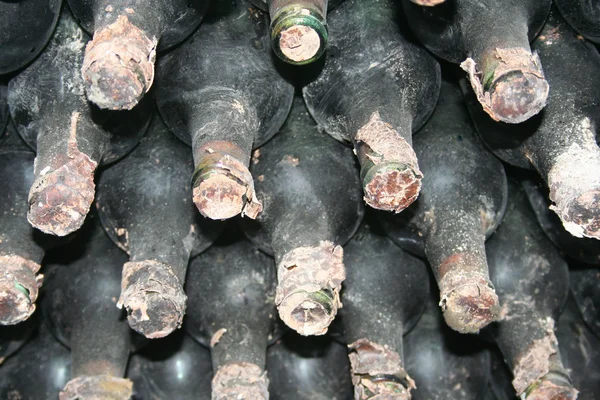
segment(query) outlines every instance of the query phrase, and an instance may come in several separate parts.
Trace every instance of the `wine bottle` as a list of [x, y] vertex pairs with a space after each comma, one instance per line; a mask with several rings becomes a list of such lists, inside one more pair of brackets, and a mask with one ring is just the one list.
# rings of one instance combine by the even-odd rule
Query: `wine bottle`
[[299, 97], [297, 97], [288, 120], [280, 133], [256, 152], [252, 165], [252, 173], [256, 180], [257, 197], [264, 202], [264, 211], [256, 221], [242, 220], [245, 233], [256, 246], [276, 258], [278, 286], [275, 300], [280, 318], [285, 324], [302, 335], [324, 335], [341, 305], [339, 294], [345, 275], [342, 246], [353, 236], [361, 222], [364, 213], [357, 170], [353, 164], [351, 149], [322, 134], [318, 130]]
[[85, 35], [72, 18], [69, 12], [65, 10], [50, 44], [38, 59], [9, 83], [9, 104], [12, 117], [22, 137], [37, 153], [34, 166], [34, 181], [30, 189], [28, 219], [33, 226], [44, 232], [59, 236], [64, 236], [80, 228], [91, 206], [95, 193], [94, 173], [100, 163], [106, 164], [119, 159], [136, 145], [146, 129], [151, 114], [145, 105], [129, 113], [99, 112], [86, 101], [79, 69], [85, 43]]
[[133, 382], [134, 394], [133, 400], [166, 399], [189, 400], [211, 400], [211, 392], [212, 365], [209, 351], [198, 344], [181, 329], [167, 338], [155, 340], [138, 353], [133, 355], [129, 364], [127, 375]]
[[429, 283], [426, 266], [424, 262], [399, 248], [368, 219], [345, 247], [346, 278], [342, 295], [343, 307], [340, 311], [340, 317], [344, 338], [348, 346], [354, 392], [354, 399], [359, 400], [373, 398], [410, 399], [415, 385], [407, 370], [402, 336], [413, 328], [423, 313], [429, 293]]
[[559, 217], [551, 208], [551, 203], [548, 197], [548, 190], [544, 182], [537, 177], [527, 178], [522, 180], [522, 185], [531, 206], [541, 227], [549, 238], [562, 252], [578, 261], [590, 264], [600, 265], [600, 242], [596, 239], [584, 237], [580, 238], [574, 236], [565, 229]]
[[3, 185], [0, 194], [0, 325], [13, 325], [28, 319], [36, 309], [36, 302], [43, 279], [43, 275], [38, 274], [45, 251], [52, 243], [39, 232], [33, 229], [27, 221], [27, 197], [30, 185], [33, 181], [33, 163], [35, 155], [27, 145], [22, 141], [13, 125], [9, 123], [4, 137], [0, 143], [0, 181]]
[[494, 123], [482, 113], [479, 107], [472, 98], [470, 104], [473, 118], [483, 139], [496, 155], [509, 164], [523, 168], [532, 168], [538, 171], [549, 187], [552, 208], [561, 219], [566, 230], [577, 237], [600, 238], [600, 212], [598, 206], [600, 195], [600, 152], [595, 137], [596, 114], [593, 110], [600, 101], [600, 94], [594, 88], [600, 84], [600, 55], [593, 45], [580, 38], [557, 13], [553, 12], [540, 35], [533, 44], [545, 66], [546, 76], [552, 88], [547, 106], [544, 112], [536, 119], [517, 127]]
[[353, 398], [353, 390], [350, 376], [350, 369], [346, 346], [331, 339], [328, 335], [307, 337], [301, 336], [292, 331], [290, 331], [268, 349], [267, 356], [267, 365], [270, 380], [269, 391], [271, 400], [348, 400]]
[[582, 315], [583, 320], [587, 323], [592, 332], [600, 338], [600, 270], [580, 265], [573, 264], [569, 274], [570, 278], [571, 293]]
[[23, 67], [36, 58], [44, 48], [50, 39], [58, 21], [61, 10], [62, 0], [30, 0], [26, 1], [4, 1], [0, 3], [0, 75], [7, 74]]
[[5, 399], [31, 400], [52, 399], [57, 399], [60, 391], [69, 379], [69, 372], [71, 365], [71, 358], [68, 350], [55, 339], [42, 321], [35, 321], [37, 326], [30, 341], [17, 353], [0, 364], [0, 398]]
[[132, 382], [124, 378], [130, 351], [134, 346], [130, 329], [120, 310], [116, 306], [120, 290], [121, 267], [128, 259], [111, 241], [106, 235], [95, 215], [91, 214], [77, 239], [64, 248], [57, 250], [57, 259], [47, 266], [50, 270], [47, 281], [46, 296], [42, 305], [43, 314], [53, 335], [62, 343], [71, 349], [71, 379], [64, 387], [60, 395], [60, 400], [95, 399], [128, 400], [132, 393]]
[[454, 332], [445, 325], [437, 307], [438, 299], [437, 293], [435, 296], [430, 295], [426, 308], [418, 323], [404, 338], [406, 359], [405, 364], [415, 382], [417, 388], [412, 395], [412, 400], [445, 400], [449, 399], [482, 400], [487, 391], [489, 382], [492, 378], [490, 374], [490, 355], [485, 346], [472, 338]]
[[271, 19], [270, 30], [271, 44], [274, 51], [283, 61], [295, 65], [303, 65], [313, 62], [322, 56], [327, 46], [328, 35], [327, 26], [327, 10], [332, 8], [344, 0], [251, 0], [255, 5], [263, 10], [268, 11]]
[[275, 69], [266, 31], [266, 17], [262, 12], [249, 8], [245, 1], [223, 0], [214, 3], [205, 22], [189, 41], [164, 57], [159, 65], [157, 100], [160, 111], [169, 129], [193, 148], [195, 170], [192, 180], [194, 202], [203, 216], [213, 219], [224, 220], [240, 214], [254, 219], [262, 208], [255, 195], [252, 177], [248, 169], [253, 146], [261, 146], [279, 130], [288, 114], [293, 98], [293, 87], [280, 76]]
[[234, 242], [216, 244], [199, 256], [192, 260], [186, 284], [188, 296], [187, 329], [191, 336], [206, 347], [210, 348], [214, 375], [212, 382], [212, 400], [239, 399], [265, 400], [269, 398], [266, 365], [267, 346], [275, 327], [275, 307], [273, 302], [275, 287], [275, 271], [272, 259], [257, 250], [243, 237], [234, 239], [231, 230], [229, 237]]
[[200, 24], [210, 0], [182, 0], [156, 1], [116, 0], [68, 0], [71, 10], [84, 29], [94, 38], [86, 44], [85, 55], [80, 66], [87, 98], [101, 108], [115, 110], [132, 109], [151, 87], [154, 80], [154, 65], [157, 51], [168, 49], [187, 38]]
[[381, 218], [387, 232], [397, 244], [426, 258], [431, 266], [440, 290], [440, 304], [447, 324], [453, 329], [463, 333], [475, 333], [496, 319], [500, 310], [496, 293], [489, 277], [485, 251], [485, 240], [490, 237], [501, 221], [506, 203], [506, 177], [502, 164], [478, 141], [458, 87], [444, 81], [438, 104], [434, 113], [415, 140], [415, 151], [422, 163], [425, 177], [421, 196], [409, 209], [395, 217]]
[[588, 39], [596, 43], [600, 43], [600, 4], [595, 0], [590, 1], [584, 0], [555, 0], [554, 2], [564, 19], [579, 33]]
[[425, 46], [436, 55], [454, 64], [459, 64], [466, 72], [472, 88], [483, 110], [494, 120], [512, 124], [520, 123], [539, 113], [545, 107], [549, 89], [549, 83], [546, 79], [539, 56], [530, 49], [530, 41], [534, 39], [543, 26], [551, 6], [551, 0], [510, 0], [501, 2], [490, 0], [479, 1], [465, 0], [450, 1], [435, 7], [421, 7], [411, 2], [404, 0], [404, 5], [407, 21], [416, 35]]
[[511, 181], [509, 187], [509, 199], [504, 221], [486, 244], [490, 273], [503, 308], [500, 321], [489, 329], [513, 374], [513, 386], [517, 395], [523, 400], [540, 399], [564, 400], [577, 398], [577, 390], [573, 388], [569, 374], [562, 364], [557, 340], [554, 332], [555, 324], [567, 298], [569, 285], [568, 267], [558, 251], [546, 237], [538, 224], [519, 183]]
[[412, 44], [400, 33], [396, 17], [398, 12], [397, 0], [364, 1], [360, 0], [347, 0], [329, 14], [329, 23], [331, 38], [324, 68], [317, 78], [303, 89], [304, 98], [310, 112], [321, 128], [336, 139], [352, 143], [361, 166], [361, 178], [366, 204], [377, 209], [399, 212], [409, 206], [418, 196], [423, 175], [412, 147], [412, 133], [417, 131], [427, 119], [435, 106], [440, 84], [440, 69], [438, 63], [423, 49]]
[[183, 289], [189, 259], [208, 248], [221, 232], [223, 226], [199, 216], [192, 203], [189, 176], [193, 169], [192, 159], [186, 146], [169, 132], [159, 116], [155, 116], [147, 133], [136, 149], [121, 161], [103, 171], [98, 184], [97, 208], [101, 220], [106, 231], [115, 243], [129, 254], [130, 260], [123, 267], [120, 299], [117, 305], [127, 310], [129, 324], [133, 329], [149, 338], [164, 337], [181, 326], [186, 306], [186, 296]]
[[560, 317], [556, 334], [558, 339], [563, 360], [566, 369], [572, 371], [571, 375], [574, 381], [574, 385], [579, 391], [579, 400], [593, 400], [597, 398], [600, 385], [600, 339], [591, 332], [582, 319], [576, 304], [571, 297], [569, 297], [565, 308]]

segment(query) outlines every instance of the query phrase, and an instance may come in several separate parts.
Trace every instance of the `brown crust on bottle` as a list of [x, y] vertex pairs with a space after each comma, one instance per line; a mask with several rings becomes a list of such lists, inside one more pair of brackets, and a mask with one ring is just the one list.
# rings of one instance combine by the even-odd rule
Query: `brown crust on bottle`
[[295, 25], [281, 31], [279, 42], [279, 47], [282, 53], [289, 59], [295, 62], [301, 62], [309, 60], [315, 56], [318, 53], [321, 46], [321, 40], [317, 32], [311, 27], [303, 25]]
[[[317, 246], [296, 248], [283, 256], [277, 268], [278, 280], [275, 302], [278, 308], [279, 314], [284, 323], [302, 335], [324, 335], [327, 331], [328, 327], [335, 317], [338, 309], [342, 306], [339, 296], [341, 285], [346, 277], [345, 268], [343, 262], [343, 249], [328, 241], [323, 241]], [[326, 300], [320, 301], [315, 298], [315, 294], [325, 293]]]
[[230, 400], [234, 399], [247, 400], [269, 400], [269, 395], [268, 391], [269, 381], [266, 372], [256, 364], [245, 362], [227, 364], [219, 368], [212, 381], [212, 400]]
[[383, 121], [378, 111], [372, 114], [369, 121], [359, 129], [354, 139], [362, 170], [364, 195], [365, 202], [373, 208], [399, 213], [415, 201], [421, 189], [421, 181], [423, 175], [419, 168], [417, 157], [411, 145], [389, 124]]
[[576, 131], [580, 139], [580, 143], [574, 143], [563, 153], [557, 157], [548, 175], [549, 197], [554, 204], [550, 207], [560, 218], [566, 230], [576, 237], [586, 237], [600, 239], [600, 150], [596, 144], [595, 137], [590, 120], [586, 117], [580, 120], [572, 129]]
[[212, 160], [210, 165], [206, 169], [211, 171], [207, 177], [194, 182], [193, 195], [193, 201], [202, 215], [213, 220], [223, 220], [231, 218], [239, 214], [250, 218], [255, 219], [262, 210], [262, 205], [256, 196], [253, 178], [247, 167], [234, 157], [228, 154], [224, 154], [216, 160]]
[[548, 380], [544, 380], [533, 390], [526, 396], [526, 400], [576, 400], [578, 397], [578, 391], [572, 387], [568, 386], [564, 386], [556, 384]]
[[531, 386], [542, 381], [542, 378], [550, 372], [551, 367], [550, 356], [557, 354], [558, 342], [554, 332], [554, 320], [548, 317], [545, 321], [539, 321], [545, 328], [545, 335], [541, 338], [534, 341], [523, 354], [519, 355], [515, 361], [515, 366], [513, 369], [513, 374], [514, 378], [512, 383], [517, 395], [521, 395]]
[[121, 378], [105, 375], [100, 375], [96, 376], [84, 376], [73, 379], [69, 381], [59, 395], [59, 400], [128, 400], [132, 397], [133, 382], [128, 379]]
[[439, 268], [441, 277], [438, 282], [440, 290], [440, 306], [443, 312], [444, 318], [448, 326], [461, 333], [477, 333], [483, 328], [499, 318], [500, 310], [498, 297], [493, 286], [486, 275], [473, 270], [468, 266], [473, 258], [463, 254], [456, 254], [446, 259]]
[[137, 262], [128, 262], [124, 264], [122, 274], [121, 295], [117, 304], [119, 308], [125, 307], [127, 311], [129, 324], [132, 329], [151, 339], [164, 337], [180, 327], [185, 313], [187, 297], [184, 292], [180, 281], [169, 265], [153, 260], [146, 260]]
[[414, 3], [423, 6], [433, 6], [444, 3], [447, 0], [410, 0]]
[[[42, 266], [32, 261], [17, 255], [10, 255], [0, 254], [0, 325], [14, 325], [26, 320], [32, 315], [36, 308], [35, 302], [38, 296], [39, 287], [41, 287], [43, 279], [43, 275], [36, 275]], [[17, 285], [26, 290], [28, 294], [24, 293]]]
[[120, 15], [115, 22], [100, 31], [95, 32], [93, 39], [87, 44], [81, 72], [86, 85], [87, 98], [101, 108], [116, 110], [124, 110], [133, 108], [150, 88], [154, 79], [154, 66], [156, 55], [157, 38], [148, 38], [146, 34], [128, 20], [127, 16]]
[[476, 63], [472, 58], [468, 58], [460, 64], [461, 68], [467, 72], [472, 87], [484, 111], [494, 120], [509, 123], [520, 123], [525, 121], [537, 114], [545, 107], [549, 90], [549, 86], [545, 78], [540, 59], [536, 52], [532, 54], [529, 49], [521, 48], [495, 48], [490, 56], [489, 62], [494, 63], [495, 67], [489, 88], [484, 88], [484, 72], [476, 71]]
[[[78, 149], [77, 140], [77, 124], [80, 113], [72, 112], [71, 119], [70, 136], [68, 140], [67, 153], [63, 163], [57, 162], [60, 166], [56, 169], [52, 166], [40, 165], [36, 158], [35, 168], [37, 177], [30, 190], [28, 201], [30, 206], [27, 218], [32, 226], [46, 233], [58, 236], [64, 236], [75, 231], [81, 227], [89, 211], [94, 198], [95, 192], [94, 174], [98, 164]], [[55, 162], [63, 155], [59, 154], [50, 162]]]
[[[362, 338], [348, 345], [352, 376], [352, 382], [354, 386], [354, 400], [366, 400], [370, 399], [387, 400], [411, 400], [411, 390], [416, 389], [414, 382], [403, 367], [400, 355], [387, 347]], [[392, 376], [396, 380], [373, 380], [379, 376]]]

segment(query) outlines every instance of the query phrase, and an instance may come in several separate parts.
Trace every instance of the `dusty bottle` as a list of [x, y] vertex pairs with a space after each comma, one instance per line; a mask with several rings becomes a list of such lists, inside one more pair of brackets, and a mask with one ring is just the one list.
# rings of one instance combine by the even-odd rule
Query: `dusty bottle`
[[596, 142], [595, 124], [598, 118], [595, 109], [600, 100], [600, 94], [595, 88], [600, 85], [600, 55], [594, 46], [577, 35], [557, 13], [553, 12], [540, 35], [533, 44], [533, 48], [538, 51], [545, 66], [546, 76], [552, 88], [545, 111], [532, 121], [516, 127], [495, 123], [485, 116], [473, 99], [469, 102], [472, 116], [481, 136], [492, 151], [505, 162], [521, 168], [532, 168], [537, 170], [549, 187], [549, 198], [553, 203], [552, 208], [561, 219], [566, 230], [576, 237], [600, 238], [600, 150]]
[[453, 329], [463, 333], [475, 333], [496, 319], [500, 310], [493, 284], [489, 277], [485, 251], [485, 240], [490, 237], [502, 220], [506, 202], [506, 177], [502, 163], [490, 154], [479, 141], [471, 123], [460, 92], [456, 86], [444, 81], [438, 104], [434, 113], [415, 140], [415, 151], [422, 163], [425, 177], [421, 196], [409, 209], [395, 217], [381, 218], [388, 233], [397, 244], [418, 255], [424, 255], [430, 263], [440, 290], [440, 304], [447, 324]]
[[366, 222], [345, 248], [346, 279], [342, 293], [342, 299], [344, 306], [340, 311], [340, 317], [344, 338], [348, 346], [355, 400], [364, 400], [373, 398], [409, 400], [415, 385], [407, 369], [403, 341], [403, 335], [415, 326], [424, 310], [429, 293], [429, 282], [427, 268], [424, 262], [395, 245], [380, 229], [367, 218]]
[[341, 305], [339, 294], [345, 275], [342, 246], [353, 236], [361, 222], [364, 213], [357, 170], [353, 163], [351, 149], [320, 133], [298, 96], [287, 122], [280, 133], [255, 153], [252, 163], [252, 173], [256, 180], [257, 197], [264, 202], [264, 210], [256, 221], [243, 220], [245, 233], [261, 250], [274, 255], [277, 266], [278, 287], [275, 300], [281, 320], [302, 335], [321, 335], [325, 333]]
[[324, 68], [317, 78], [303, 89], [305, 101], [312, 116], [327, 133], [338, 140], [352, 143], [361, 166], [360, 175], [364, 192], [364, 200], [371, 207], [389, 211], [400, 212], [411, 204], [418, 196], [423, 175], [412, 147], [412, 133], [417, 131], [429, 117], [435, 106], [440, 84], [440, 71], [438, 63], [423, 49], [409, 42], [399, 31], [397, 16], [400, 7], [397, 0], [364, 1], [360, 0], [347, 0], [329, 14], [329, 23], [331, 38]]
[[33, 400], [52, 399], [57, 399], [60, 391], [68, 381], [71, 362], [71, 358], [68, 350], [54, 338], [43, 322], [38, 320], [36, 328], [29, 342], [17, 353], [0, 364], [0, 398], [5, 399]]
[[579, 390], [579, 400], [595, 400], [598, 395], [598, 389], [600, 386], [600, 339], [591, 332], [582, 319], [575, 303], [571, 297], [569, 297], [565, 308], [560, 317], [556, 334], [559, 341], [561, 353], [565, 368], [573, 372], [571, 374], [575, 387]]
[[265, 400], [269, 398], [266, 365], [267, 347], [275, 328], [275, 307], [273, 301], [275, 289], [275, 272], [273, 260], [257, 250], [241, 235], [230, 243], [216, 244], [191, 262], [186, 287], [188, 295], [187, 330], [194, 339], [210, 349], [214, 374], [212, 382], [212, 400], [239, 399]]
[[526, 195], [540, 225], [548, 237], [562, 252], [578, 261], [589, 264], [600, 265], [600, 243], [597, 239], [584, 237], [580, 238], [574, 236], [565, 229], [559, 217], [551, 208], [552, 204], [549, 199], [548, 194], [548, 190], [544, 182], [537, 177], [526, 178], [521, 180]]
[[534, 39], [543, 26], [551, 6], [551, 0], [509, 0], [500, 2], [493, 0], [476, 1], [470, 0], [459, 0], [451, 1], [435, 7], [421, 7], [408, 1], [404, 0], [407, 21], [416, 35], [425, 46], [436, 55], [455, 64], [459, 64], [466, 71], [472, 88], [484, 111], [494, 120], [513, 124], [523, 122], [539, 112], [545, 107], [549, 89], [539, 57], [530, 47], [530, 41]]
[[65, 9], [53, 38], [41, 56], [25, 70], [9, 82], [9, 104], [12, 117], [22, 137], [37, 153], [34, 166], [34, 180], [29, 193], [29, 210], [27, 218], [34, 227], [44, 232], [59, 236], [64, 236], [80, 228], [91, 206], [95, 193], [94, 174], [99, 165], [112, 162], [123, 156], [136, 145], [146, 129], [150, 115], [146, 106], [141, 106], [130, 112], [101, 112], [90, 105], [86, 99], [79, 70], [86, 38], [83, 32]]
[[285, 62], [296, 65], [303, 65], [313, 62], [323, 55], [327, 46], [328, 35], [327, 26], [327, 11], [344, 0], [250, 0], [258, 7], [269, 12], [271, 20], [270, 29], [271, 45], [275, 53]]
[[600, 43], [600, 3], [596, 0], [555, 0], [554, 2], [564, 19], [576, 30], [582, 35], [593, 42]]
[[58, 257], [55, 262], [47, 266], [51, 271], [47, 276], [46, 293], [42, 307], [44, 318], [47, 322], [52, 333], [59, 341], [71, 349], [71, 379], [64, 387], [60, 395], [60, 400], [94, 399], [129, 400], [132, 393], [132, 382], [124, 378], [130, 351], [133, 347], [132, 334], [122, 312], [116, 306], [120, 291], [121, 269], [127, 258], [111, 241], [106, 235], [95, 215], [90, 215], [78, 238], [67, 247], [56, 250]]
[[128, 253], [130, 259], [123, 267], [121, 294], [117, 305], [127, 310], [129, 324], [133, 329], [149, 338], [164, 337], [181, 326], [186, 306], [186, 296], [183, 289], [189, 259], [208, 248], [222, 231], [222, 225], [200, 217], [192, 203], [189, 176], [193, 169], [192, 159], [187, 147], [169, 132], [159, 116], [155, 116], [147, 133], [138, 146], [125, 158], [102, 172], [98, 185], [97, 206], [99, 215], [106, 232], [117, 245]]
[[593, 333], [600, 338], [600, 271], [595, 268], [591, 268], [581, 265], [577, 266], [573, 264], [569, 274], [570, 280], [571, 292], [576, 304], [579, 309], [583, 319], [586, 322]]
[[79, 64], [88, 99], [103, 109], [119, 110], [132, 109], [151, 87], [154, 80], [154, 65], [157, 51], [165, 50], [184, 40], [200, 25], [210, 0], [179, 0], [157, 1], [115, 0], [68, 0], [70, 8], [84, 29], [94, 37], [87, 43], [84, 57]]
[[185, 44], [164, 57], [159, 65], [157, 100], [160, 111], [169, 129], [193, 148], [195, 170], [192, 180], [194, 202], [203, 216], [218, 220], [228, 219], [239, 214], [255, 218], [263, 207], [256, 198], [252, 177], [248, 169], [252, 148], [261, 146], [279, 130], [288, 115], [293, 97], [293, 87], [280, 76], [274, 67], [272, 53], [268, 44], [266, 17], [262, 12], [248, 7], [245, 1], [224, 0], [215, 2], [202, 26]]
[[269, 391], [271, 400], [351, 400], [353, 391], [350, 376], [350, 368], [347, 353], [347, 347], [331, 339], [328, 335], [320, 336], [304, 337], [290, 331], [268, 349], [267, 356], [267, 365], [270, 380]]
[[43, 276], [39, 272], [46, 248], [51, 244], [47, 237], [33, 228], [27, 221], [27, 196], [33, 180], [33, 165], [35, 154], [22, 140], [13, 126], [10, 122], [0, 143], [0, 181], [2, 185], [0, 192], [0, 325], [12, 325], [22, 322], [31, 316], [35, 310], [39, 288], [42, 284]]
[[511, 180], [509, 187], [509, 199], [504, 221], [486, 244], [490, 273], [502, 305], [502, 314], [498, 323], [488, 328], [513, 374], [513, 386], [517, 396], [524, 400], [538, 399], [555, 400], [577, 399], [577, 395], [568, 372], [563, 366], [555, 333], [555, 323], [566, 301], [569, 285], [568, 267], [558, 251], [546, 237], [538, 224], [519, 183]]
[[209, 350], [199, 345], [182, 330], [181, 330], [165, 338], [154, 341], [132, 357], [127, 370], [127, 376], [133, 381], [134, 393], [133, 400], [166, 399], [189, 400], [211, 400], [212, 363]]
[[50, 39], [58, 21], [61, 9], [62, 0], [32, 0], [24, 1], [1, 1], [0, 6], [0, 75], [15, 71], [23, 67], [36, 58], [44, 48]]
[[437, 307], [438, 295], [430, 295], [425, 311], [417, 324], [404, 338], [406, 359], [405, 364], [415, 382], [417, 388], [412, 394], [413, 400], [482, 400], [488, 389], [488, 384], [491, 378], [490, 373], [490, 355], [486, 348], [471, 337], [467, 337], [453, 331], [445, 325]]

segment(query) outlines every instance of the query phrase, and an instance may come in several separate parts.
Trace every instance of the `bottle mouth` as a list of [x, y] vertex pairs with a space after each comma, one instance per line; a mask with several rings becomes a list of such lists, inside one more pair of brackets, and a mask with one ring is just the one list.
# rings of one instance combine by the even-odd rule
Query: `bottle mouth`
[[365, 202], [373, 208], [398, 213], [410, 206], [417, 198], [420, 192], [422, 175], [420, 171], [416, 171], [409, 165], [397, 162], [385, 162], [379, 164], [368, 166], [361, 168], [361, 176], [363, 185], [364, 197]]
[[322, 56], [327, 46], [328, 34], [325, 17], [318, 12], [309, 8], [301, 7], [296, 5], [293, 5], [282, 8], [274, 17], [271, 24], [271, 39], [273, 49], [277, 56], [285, 62], [294, 65], [305, 65], [314, 62]]
[[337, 308], [335, 305], [334, 294], [329, 290], [324, 289], [314, 292], [298, 291], [294, 292], [284, 299], [279, 308], [281, 317], [284, 323], [302, 335], [306, 336], [311, 335], [321, 335], [326, 333], [327, 329], [337, 312]]

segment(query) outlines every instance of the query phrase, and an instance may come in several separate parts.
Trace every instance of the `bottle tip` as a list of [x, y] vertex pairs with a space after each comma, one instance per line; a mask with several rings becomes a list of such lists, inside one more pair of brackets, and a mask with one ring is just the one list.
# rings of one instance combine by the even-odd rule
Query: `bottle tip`
[[0, 277], [0, 325], [15, 325], [26, 320], [32, 315], [35, 310], [35, 305], [31, 300], [27, 289], [19, 283], [6, 280]]
[[215, 374], [212, 383], [212, 399], [219, 400], [235, 400], [240, 399], [269, 400], [269, 395], [268, 391], [269, 381], [266, 372], [256, 364], [245, 362], [240, 362], [236, 363], [230, 363], [220, 367]]
[[322, 291], [317, 293], [299, 292], [293, 293], [285, 298], [278, 306], [279, 314], [284, 323], [301, 335], [305, 336], [318, 335], [324, 335], [327, 331], [329, 326], [337, 313], [337, 308], [331, 300], [329, 296], [323, 292], [321, 297], [320, 295]]
[[193, 188], [193, 199], [195, 204], [202, 215], [213, 220], [225, 220], [233, 217], [241, 213], [244, 207], [247, 189], [246, 185], [224, 173], [217, 172], [200, 181], [198, 185]]
[[67, 383], [59, 395], [59, 400], [101, 399], [122, 400], [130, 400], [133, 393], [133, 383], [128, 379], [104, 375], [96, 375], [94, 376], [81, 376], [73, 379]]
[[514, 71], [504, 75], [495, 80], [489, 91], [490, 93], [490, 104], [491, 111], [498, 121], [515, 124], [523, 122], [537, 114], [545, 107], [549, 91], [549, 86], [547, 80], [542, 76], [524, 71]]
[[569, 384], [564, 384], [555, 383], [548, 379], [544, 379], [533, 388], [527, 390], [524, 399], [529, 400], [574, 400], [578, 398], [578, 391]]
[[461, 333], [477, 333], [486, 326], [498, 319], [500, 310], [499, 305], [499, 301], [494, 289], [487, 285], [481, 285], [478, 283], [471, 284], [467, 283], [446, 294], [441, 296], [442, 300], [439, 304], [442, 308], [445, 321], [450, 328]]
[[146, 260], [137, 262], [128, 262], [123, 267], [122, 293], [118, 305], [126, 308], [128, 316], [128, 322], [131, 328], [150, 339], [162, 338], [168, 335], [181, 326], [185, 312], [187, 297], [184, 292], [181, 284], [169, 265], [153, 260]]
[[68, 163], [39, 177], [32, 185], [29, 195], [29, 209], [27, 217], [32, 226], [46, 233], [58, 236], [65, 236], [77, 230], [82, 226], [89, 211], [95, 195], [94, 171], [97, 165], [82, 153], [73, 156]]
[[[580, 195], [569, 204], [559, 215], [566, 230], [577, 237], [584, 237], [600, 239], [600, 189], [592, 189]], [[561, 207], [550, 207], [556, 211]]]
[[417, 198], [421, 189], [421, 184], [422, 174], [403, 164], [391, 163], [380, 163], [372, 167], [367, 173], [363, 181], [364, 199], [368, 206], [376, 209], [398, 213], [410, 206]]
[[278, 17], [274, 19], [271, 26], [273, 47], [276, 54], [285, 62], [296, 65], [304, 65], [312, 62], [321, 57], [326, 48], [328, 35], [324, 18], [317, 13], [307, 9], [291, 8], [291, 9], [280, 12]]

